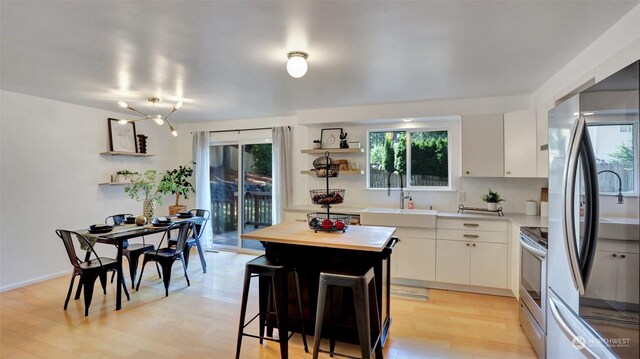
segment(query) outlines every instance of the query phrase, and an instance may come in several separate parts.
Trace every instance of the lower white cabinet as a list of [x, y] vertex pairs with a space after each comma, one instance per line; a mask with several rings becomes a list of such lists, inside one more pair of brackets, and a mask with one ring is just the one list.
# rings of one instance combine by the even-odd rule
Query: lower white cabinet
[[399, 237], [399, 241], [393, 249], [393, 256], [392, 263], [395, 263], [395, 274], [392, 269], [391, 275], [394, 277], [417, 280], [434, 281], [436, 269], [435, 261], [436, 245], [434, 239], [407, 237]]
[[502, 243], [470, 242], [451, 240], [437, 240], [437, 247], [436, 270], [436, 281], [440, 282], [458, 284], [498, 288], [507, 288], [507, 245]]
[[630, 277], [629, 273], [640, 273], [640, 258], [639, 254], [619, 251], [609, 251], [597, 250], [588, 285], [584, 296], [614, 301], [639, 304], [638, 289], [639, 284], [637, 275]]

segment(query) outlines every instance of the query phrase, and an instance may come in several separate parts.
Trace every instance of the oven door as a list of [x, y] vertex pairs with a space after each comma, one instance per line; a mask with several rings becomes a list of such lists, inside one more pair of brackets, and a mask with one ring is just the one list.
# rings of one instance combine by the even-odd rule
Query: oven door
[[542, 330], [546, 332], [546, 252], [529, 243], [529, 239], [521, 234], [521, 256], [520, 295], [521, 299]]

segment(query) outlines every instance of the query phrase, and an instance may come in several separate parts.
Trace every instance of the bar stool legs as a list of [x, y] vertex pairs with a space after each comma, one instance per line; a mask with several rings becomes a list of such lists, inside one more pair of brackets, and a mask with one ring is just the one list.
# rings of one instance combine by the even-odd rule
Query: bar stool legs
[[[236, 352], [236, 359], [239, 358], [243, 336], [258, 338], [261, 344], [264, 340], [279, 342], [281, 358], [288, 359], [288, 341], [294, 333], [289, 334], [287, 330], [288, 320], [288, 274], [293, 273], [297, 300], [299, 310], [302, 336], [305, 352], [308, 352], [306, 337], [304, 329], [300, 291], [297, 272], [280, 265], [272, 263], [264, 255], [249, 261], [246, 265], [242, 297]], [[246, 323], [246, 313], [251, 277], [259, 277], [260, 294], [259, 313]], [[275, 310], [276, 325], [279, 333], [279, 339], [270, 338], [272, 330], [267, 327], [267, 337], [264, 333], [269, 313], [270, 302], [272, 297]], [[255, 318], [259, 318], [259, 336], [245, 333], [244, 330]]]
[[[371, 358], [372, 348], [373, 347], [377, 359], [383, 359], [381, 343], [381, 327], [379, 315], [373, 268], [371, 268], [363, 275], [358, 275], [329, 273], [321, 272], [320, 278], [314, 340], [313, 359], [317, 359], [320, 351], [320, 345], [327, 292], [333, 287], [347, 287], [352, 288], [354, 295], [354, 300], [358, 332], [362, 358]], [[332, 332], [330, 340], [330, 356], [334, 355], [335, 342]], [[333, 315], [333, 308], [330, 308], [331, 315], [332, 327], [335, 327]], [[372, 344], [372, 330], [371, 321], [373, 321], [374, 335], [375, 340]], [[333, 306], [333, 304], [330, 298], [330, 306]]]

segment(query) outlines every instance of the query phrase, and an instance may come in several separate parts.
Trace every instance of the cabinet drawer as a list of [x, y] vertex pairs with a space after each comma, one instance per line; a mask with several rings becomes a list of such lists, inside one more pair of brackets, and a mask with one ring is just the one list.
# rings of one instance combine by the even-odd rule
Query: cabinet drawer
[[437, 228], [440, 229], [467, 230], [480, 231], [500, 231], [507, 232], [508, 225], [508, 221], [498, 220], [482, 220], [472, 219], [468, 220], [444, 218], [438, 218], [437, 223]]
[[442, 229], [438, 228], [437, 231], [437, 240], [452, 240], [470, 242], [482, 242], [503, 243], [507, 243], [507, 232], [486, 231], [464, 230]]
[[423, 238], [436, 239], [436, 229], [421, 229], [415, 228], [397, 227], [394, 235], [401, 239], [402, 238], [410, 237], [413, 238]]

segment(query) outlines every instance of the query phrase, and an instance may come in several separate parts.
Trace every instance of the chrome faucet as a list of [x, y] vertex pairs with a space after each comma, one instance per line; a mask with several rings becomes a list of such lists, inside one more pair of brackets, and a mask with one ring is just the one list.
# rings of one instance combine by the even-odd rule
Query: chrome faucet
[[400, 209], [404, 209], [404, 201], [405, 199], [409, 199], [410, 196], [404, 194], [403, 183], [403, 178], [402, 174], [399, 170], [395, 169], [391, 171], [388, 174], [387, 182], [388, 186], [387, 196], [390, 197], [391, 195], [391, 186], [390, 179], [391, 175], [395, 172], [397, 172], [400, 177]]
[[617, 196], [618, 200], [618, 204], [622, 204], [624, 203], [623, 200], [622, 189], [621, 191], [622, 184], [621, 177], [615, 172], [611, 170], [603, 170], [598, 172], [597, 173], [597, 174], [606, 173], [611, 173], [615, 175], [618, 179], [619, 183], [619, 187], [618, 191], [619, 191]]

